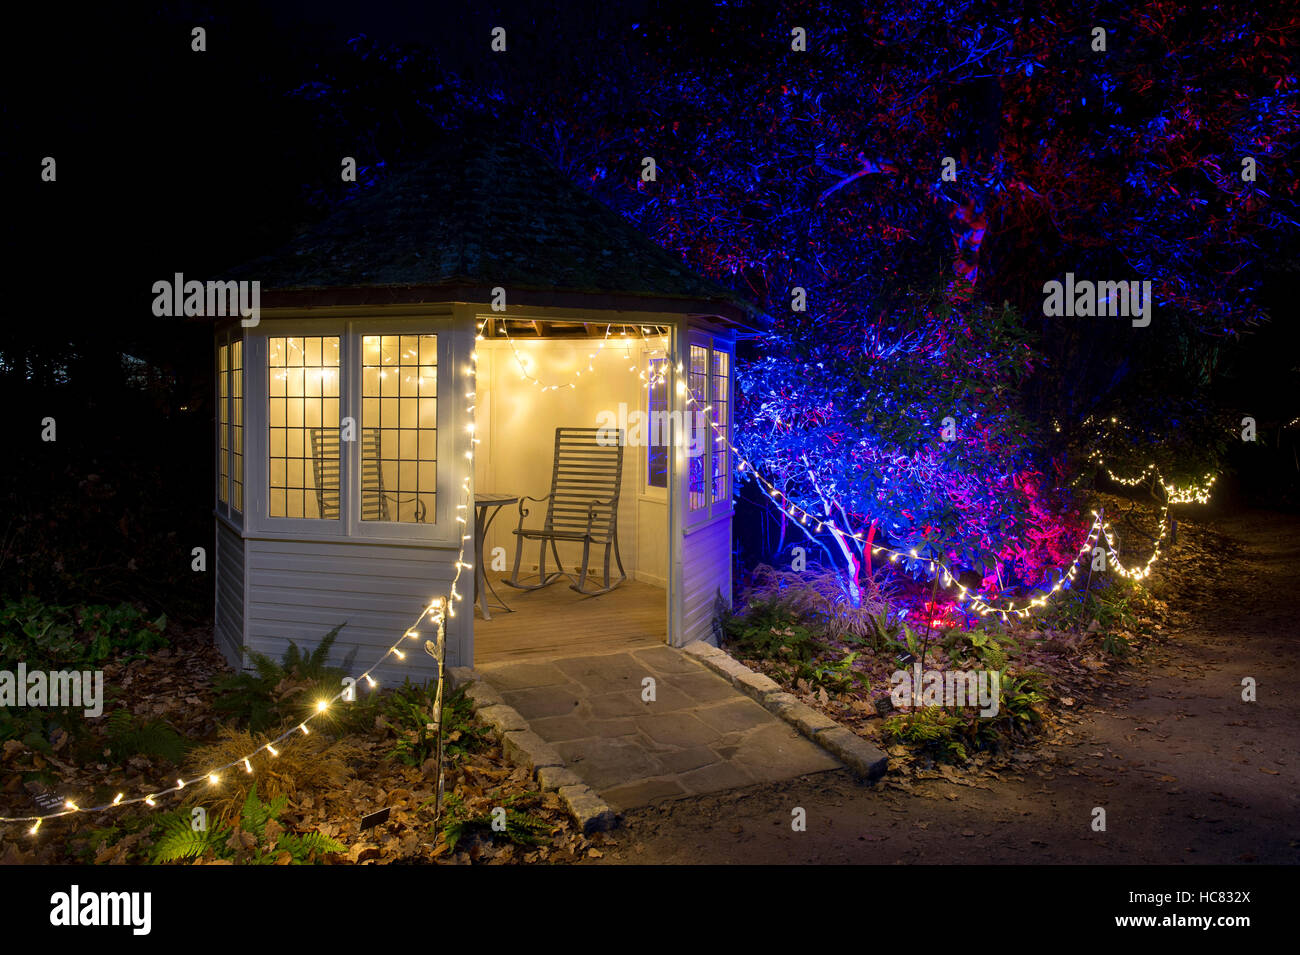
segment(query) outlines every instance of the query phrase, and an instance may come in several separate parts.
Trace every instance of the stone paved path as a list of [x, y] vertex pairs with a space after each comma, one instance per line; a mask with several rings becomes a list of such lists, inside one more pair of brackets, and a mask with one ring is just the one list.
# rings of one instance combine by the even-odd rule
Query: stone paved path
[[[617, 810], [643, 806], [662, 799], [727, 790], [759, 783], [769, 783], [841, 768], [840, 762], [721, 678], [672, 647], [664, 646], [629, 652], [551, 660], [479, 665], [478, 672], [566, 761], [570, 769]], [[655, 680], [655, 701], [642, 701], [644, 678]]]

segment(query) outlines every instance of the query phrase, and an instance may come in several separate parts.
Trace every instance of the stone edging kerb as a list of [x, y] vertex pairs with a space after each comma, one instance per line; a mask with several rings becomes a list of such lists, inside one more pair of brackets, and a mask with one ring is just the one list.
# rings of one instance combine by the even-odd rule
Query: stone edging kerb
[[556, 791], [584, 835], [611, 829], [617, 824], [614, 811], [574, 773], [566, 767], [564, 761], [553, 748], [529, 728], [527, 721], [472, 669], [467, 667], [448, 667], [447, 676], [453, 690], [468, 685], [466, 695], [471, 701], [478, 717], [489, 726], [502, 745], [503, 753], [508, 760], [534, 774], [542, 789]]

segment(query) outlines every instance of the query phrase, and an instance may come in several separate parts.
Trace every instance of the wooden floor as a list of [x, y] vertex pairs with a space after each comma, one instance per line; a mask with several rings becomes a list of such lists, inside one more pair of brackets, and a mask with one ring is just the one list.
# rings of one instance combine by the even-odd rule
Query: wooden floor
[[474, 629], [474, 665], [506, 661], [626, 650], [662, 645], [666, 638], [666, 595], [664, 589], [633, 580], [626, 581], [613, 591], [597, 597], [587, 597], [570, 589], [568, 581], [562, 579], [539, 591], [520, 591], [500, 583], [500, 575], [492, 574], [497, 592], [515, 612], [509, 613], [490, 608], [492, 620], [484, 620], [476, 605]]

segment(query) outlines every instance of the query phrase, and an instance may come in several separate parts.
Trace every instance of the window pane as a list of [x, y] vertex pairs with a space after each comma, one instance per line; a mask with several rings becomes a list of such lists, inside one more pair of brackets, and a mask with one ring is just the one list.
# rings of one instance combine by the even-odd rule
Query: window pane
[[652, 358], [649, 362], [649, 379], [647, 402], [649, 433], [647, 437], [647, 487], [666, 488], [669, 467], [668, 388], [666, 377], [668, 366], [668, 358]]
[[711, 412], [713, 425], [707, 435], [711, 449], [711, 480], [712, 500], [716, 503], [726, 500], [730, 494], [729, 407], [729, 353], [715, 350], [713, 354]]
[[217, 399], [219, 430], [219, 473], [218, 488], [219, 502], [228, 503], [229, 459], [229, 376], [230, 350], [229, 345], [218, 346]]
[[243, 505], [244, 475], [243, 468], [243, 427], [244, 423], [243, 410], [243, 340], [235, 340], [231, 346], [231, 364], [230, 373], [231, 381], [232, 407], [230, 427], [230, 444], [231, 448], [230, 463], [231, 499], [232, 508], [242, 513]]
[[340, 437], [338, 428], [340, 348], [338, 336], [313, 336], [305, 338], [284, 337], [268, 339], [269, 391], [268, 413], [269, 485], [270, 516], [338, 520], [339, 515], [339, 481]]
[[436, 488], [436, 389], [437, 335], [376, 335], [362, 336], [362, 423], [361, 519], [410, 523], [433, 523]]
[[696, 439], [696, 443], [688, 445], [688, 506], [691, 510], [702, 508], [708, 503], [705, 481], [705, 469], [709, 454], [709, 439], [707, 434], [701, 434], [698, 424], [703, 407], [709, 402], [710, 396], [708, 387], [709, 371], [709, 348], [691, 344], [687, 386], [694, 403], [687, 403], [687, 418], [691, 432], [687, 437]]

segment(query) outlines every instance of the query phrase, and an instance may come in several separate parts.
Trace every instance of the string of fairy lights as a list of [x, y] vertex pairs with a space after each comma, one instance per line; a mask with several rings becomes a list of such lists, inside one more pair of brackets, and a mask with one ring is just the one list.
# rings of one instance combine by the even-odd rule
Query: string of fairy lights
[[[917, 561], [947, 589], [956, 589], [959, 601], [967, 602], [968, 609], [980, 616], [996, 615], [1006, 622], [1013, 616], [1024, 618], [1068, 587], [1077, 575], [1081, 559], [1093, 549], [1099, 538], [1104, 538], [1110, 564], [1121, 576], [1134, 580], [1146, 579], [1161, 553], [1161, 544], [1168, 533], [1168, 509], [1172, 504], [1208, 501], [1214, 476], [1182, 490], [1166, 482], [1152, 464], [1137, 480], [1115, 479], [1131, 486], [1139, 483], [1154, 472], [1167, 494], [1160, 517], [1160, 528], [1151, 557], [1142, 568], [1127, 568], [1120, 559], [1113, 538], [1113, 530], [1100, 513], [1093, 511], [1093, 522], [1073, 561], [1058, 572], [1056, 582], [1040, 596], [1026, 601], [1018, 607], [1013, 601], [1000, 606], [962, 584], [948, 565], [938, 559], [920, 555], [915, 547], [906, 551], [875, 544], [861, 534], [838, 526], [832, 518], [812, 513], [787, 496], [761, 473], [732, 442], [711, 414], [712, 405], [702, 404], [679, 376], [676, 389], [689, 405], [697, 408], [715, 433], [715, 443], [724, 443], [737, 461], [737, 470], [750, 474], [782, 513], [806, 528], [810, 523], [818, 534], [827, 528], [834, 535], [870, 548], [872, 556], [887, 555], [893, 564], [901, 559]], [[679, 361], [676, 371], [681, 375], [684, 365]]]
[[1109, 478], [1117, 483], [1130, 487], [1139, 486], [1154, 476], [1165, 493], [1165, 499], [1168, 504], [1179, 504], [1192, 503], [1205, 504], [1209, 502], [1212, 487], [1218, 476], [1212, 473], [1200, 481], [1195, 481], [1181, 488], [1174, 484], [1166, 482], [1155, 463], [1151, 463], [1135, 478], [1125, 478], [1116, 474], [1106, 465], [1099, 452], [1093, 452], [1089, 459], [1105, 470]]
[[[654, 388], [665, 382], [668, 372], [668, 362], [662, 362], [660, 368], [647, 373], [632, 354], [631, 345], [634, 340], [648, 345], [650, 340], [646, 333], [646, 326], [631, 326], [639, 331], [641, 337], [635, 338], [627, 333], [627, 325], [618, 326], [623, 329], [622, 335], [611, 343], [609, 338], [616, 325], [607, 323], [604, 337], [596, 344], [595, 351], [588, 353], [587, 373], [594, 373], [596, 360], [607, 344], [625, 347], [629, 373], [637, 374], [641, 381]], [[577, 381], [583, 374], [582, 370], [576, 371], [572, 380], [558, 384], [545, 384], [528, 370], [527, 361], [520, 353], [514, 339], [510, 336], [507, 322], [503, 320], [498, 326], [510, 348], [520, 371], [520, 377], [537, 387], [544, 393], [564, 388], [577, 389]], [[479, 327], [478, 341], [484, 341], [485, 320]], [[661, 341], [661, 350], [665, 355], [669, 344], [665, 336]], [[659, 352], [651, 350], [653, 356]]]
[[[1124, 566], [1119, 557], [1111, 527], [1098, 512], [1074, 559], [1049, 590], [1017, 607], [1013, 601], [1000, 606], [962, 584], [950, 566], [935, 558], [872, 543], [860, 533], [837, 526], [833, 518], [811, 513], [778, 489], [737, 448], [711, 413], [713, 406], [699, 402], [685, 383], [683, 362], [677, 362], [677, 392], [703, 415], [715, 434], [715, 443], [725, 443], [741, 471], [752, 475], [772, 501], [788, 517], [819, 532], [829, 528], [834, 535], [857, 542], [876, 556], [887, 555], [891, 561], [912, 560], [925, 567], [945, 588], [956, 589], [959, 598], [977, 615], [995, 614], [1007, 621], [1011, 616], [1026, 617], [1072, 583], [1082, 560], [1103, 538], [1113, 570], [1126, 578], [1140, 581], [1150, 575], [1168, 529], [1168, 511], [1171, 504], [1207, 501], [1214, 477], [1181, 490], [1166, 483], [1153, 463], [1136, 478], [1123, 479], [1106, 470], [1113, 480], [1132, 487], [1154, 475], [1167, 493], [1151, 558], [1141, 568]], [[447, 620], [456, 616], [456, 605], [465, 597], [457, 588], [462, 572], [474, 566], [465, 560], [467, 543], [472, 540], [468, 522], [475, 445], [479, 444], [475, 421], [476, 391], [466, 391], [469, 441], [466, 472], [461, 488], [465, 502], [456, 505], [460, 536], [454, 573], [447, 594], [433, 597], [411, 624], [383, 654], [354, 680], [354, 686], [364, 680], [372, 691], [379, 685], [373, 673], [390, 658], [405, 662], [404, 640], [418, 641], [428, 624], [436, 628], [436, 641], [426, 639], [425, 648], [439, 660], [437, 701], [441, 699]], [[309, 724], [354, 691], [348, 685], [329, 699], [317, 701], [315, 710], [301, 722], [243, 756], [145, 794], [128, 798], [120, 791], [111, 802], [84, 806], [69, 797], [59, 811], [21, 816], [0, 816], [0, 823], [32, 823], [28, 831], [35, 836], [46, 820], [142, 804], [155, 809], [161, 799], [195, 785], [220, 785], [223, 773], [237, 767], [252, 775], [254, 759], [280, 756], [277, 747], [300, 735], [310, 735]], [[503, 323], [502, 328], [525, 378], [546, 391], [558, 390], [566, 385], [544, 385], [529, 374]], [[634, 364], [642, 380], [654, 385], [666, 380], [669, 363], [664, 361], [662, 370], [649, 376]], [[589, 361], [588, 370], [594, 372], [594, 360], [614, 326], [610, 325]], [[470, 380], [477, 381], [478, 348], [471, 353]], [[488, 319], [481, 320], [475, 340], [483, 341]]]
[[[133, 805], [144, 805], [153, 810], [161, 799], [195, 785], [220, 785], [223, 772], [240, 767], [248, 775], [254, 773], [253, 760], [265, 756], [273, 760], [281, 754], [278, 745], [282, 747], [294, 737], [310, 735], [309, 725], [345, 697], [350, 699], [355, 687], [364, 681], [372, 691], [380, 685], [373, 673], [390, 658], [405, 662], [409, 649], [403, 649], [404, 641], [418, 641], [431, 624], [435, 629], [435, 640], [425, 640], [425, 649], [439, 661], [433, 719], [440, 722], [447, 620], [456, 616], [456, 606], [464, 597], [457, 587], [463, 572], [474, 567], [465, 560], [467, 543], [472, 540], [468, 517], [472, 493], [474, 446], [481, 442], [475, 433], [476, 391], [465, 392], [471, 403], [467, 405], [469, 444], [465, 457], [469, 461], [461, 488], [465, 502], [456, 505], [455, 521], [460, 525], [460, 539], [454, 571], [447, 594], [434, 596], [389, 648], [352, 682], [328, 699], [318, 700], [314, 711], [296, 725], [242, 756], [189, 777], [178, 777], [173, 785], [163, 786], [145, 794], [129, 798], [120, 791], [111, 802], [85, 806], [71, 798], [66, 798], [62, 810], [40, 814], [0, 817], [0, 823], [32, 823], [27, 832], [35, 836], [45, 821], [79, 814], [96, 813]], [[475, 350], [471, 355], [472, 364], [467, 370], [475, 382], [478, 355]], [[486, 322], [479, 324], [480, 336]]]
[[1169, 530], [1168, 511], [1171, 505], [1191, 503], [1205, 504], [1209, 502], [1211, 489], [1218, 476], [1214, 474], [1181, 488], [1165, 480], [1158, 467], [1154, 462], [1147, 465], [1137, 477], [1127, 478], [1115, 474], [1105, 463], [1099, 452], [1093, 452], [1088, 459], [1105, 470], [1111, 480], [1126, 486], [1133, 487], [1154, 479], [1165, 493], [1159, 523], [1159, 530], [1154, 543], [1152, 555], [1142, 568], [1126, 568], [1120, 559], [1112, 538], [1112, 532], [1109, 524], [1102, 526], [1110, 560], [1114, 568], [1120, 575], [1133, 580], [1141, 580], [1150, 575], [1151, 568], [1160, 555], [1162, 544]]

